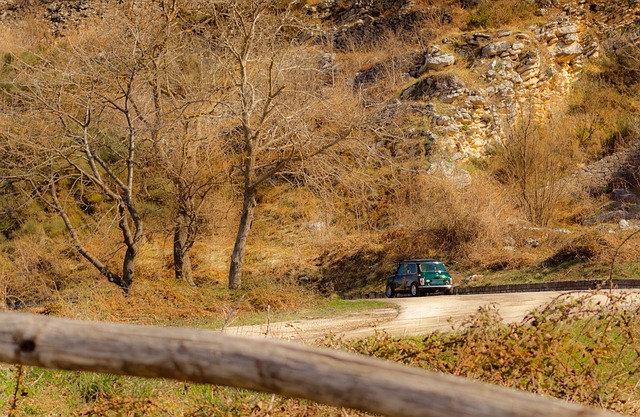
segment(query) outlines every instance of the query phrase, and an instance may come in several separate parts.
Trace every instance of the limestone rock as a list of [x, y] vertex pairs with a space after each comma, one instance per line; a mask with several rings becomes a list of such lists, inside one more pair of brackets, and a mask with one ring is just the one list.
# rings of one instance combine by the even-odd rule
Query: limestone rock
[[491, 58], [509, 50], [511, 46], [508, 41], [500, 41], [491, 43], [482, 48], [481, 53], [483, 57]]
[[441, 55], [436, 55], [434, 56], [430, 55], [426, 55], [424, 64], [420, 72], [425, 72], [431, 70], [438, 71], [442, 69], [455, 63], [455, 58], [453, 54], [443, 54]]
[[583, 48], [579, 43], [575, 43], [568, 45], [562, 43], [557, 45], [553, 53], [555, 57], [557, 62], [561, 64], [566, 63], [583, 54]]

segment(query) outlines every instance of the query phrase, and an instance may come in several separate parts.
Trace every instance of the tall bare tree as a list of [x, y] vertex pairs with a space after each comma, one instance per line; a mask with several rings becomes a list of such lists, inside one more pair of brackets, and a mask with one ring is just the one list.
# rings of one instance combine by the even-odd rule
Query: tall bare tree
[[[300, 168], [309, 159], [325, 153], [352, 136], [359, 109], [354, 99], [350, 101], [350, 109], [330, 106], [331, 98], [338, 94], [338, 90], [323, 86], [318, 74], [319, 54], [315, 55], [316, 62], [301, 48], [296, 36], [299, 32], [299, 23], [295, 19], [290, 7], [280, 7], [274, 2], [266, 0], [234, 0], [216, 4], [213, 15], [215, 26], [211, 36], [211, 48], [220, 60], [220, 64], [228, 69], [228, 88], [230, 93], [225, 100], [223, 116], [237, 124], [236, 135], [232, 138], [239, 160], [236, 167], [241, 179], [242, 207], [229, 270], [228, 285], [232, 289], [241, 287], [244, 257], [257, 203], [256, 197], [260, 187], [266, 186], [284, 171], [290, 172]], [[351, 93], [341, 88], [342, 101], [350, 99]]]
[[[175, 277], [193, 284], [189, 252], [205, 222], [203, 214], [210, 194], [228, 175], [220, 140], [214, 128], [219, 65], [209, 65], [198, 44], [196, 25], [202, 24], [197, 18], [193, 21], [178, 16], [194, 13], [190, 0], [162, 1], [134, 4], [126, 13], [115, 7], [104, 21], [112, 21], [79, 39], [69, 37], [65, 45], [31, 63], [16, 61], [20, 76], [15, 80], [19, 87], [16, 98], [27, 104], [27, 111], [21, 112], [23, 121], [30, 118], [30, 125], [43, 116], [47, 122], [39, 129], [21, 132], [33, 146], [16, 148], [15, 157], [31, 155], [30, 161], [49, 161], [49, 166], [38, 169], [22, 169], [23, 178], [28, 178], [38, 191], [45, 182], [50, 192], [39, 196], [61, 215], [78, 250], [111, 281], [128, 291], [133, 279], [134, 263], [143, 235], [143, 224], [138, 202], [147, 198], [147, 188], [153, 187], [168, 191], [162, 210], [173, 210], [174, 262]], [[82, 228], [73, 213], [87, 205], [84, 197], [90, 194], [100, 194], [99, 212], [103, 217], [93, 219], [104, 224], [108, 214], [114, 215], [125, 245], [122, 274], [115, 273], [83, 244]], [[33, 158], [33, 154], [46, 152], [46, 158]]]
[[[137, 171], [139, 167], [139, 152], [149, 134], [140, 123], [141, 116], [146, 110], [144, 86], [140, 81], [144, 51], [140, 49], [139, 33], [126, 26], [107, 33], [97, 33], [84, 39], [69, 39], [67, 43], [29, 61], [16, 60], [16, 99], [22, 106], [3, 138], [6, 146], [12, 147], [11, 157], [15, 163], [3, 172], [3, 177], [30, 182], [34, 194], [60, 215], [78, 252], [96, 268], [111, 282], [128, 292], [134, 280], [135, 263], [143, 236], [143, 220], [136, 198]], [[122, 266], [121, 272], [117, 272], [88, 246], [83, 239], [90, 219], [97, 223], [104, 222], [109, 218], [117, 225], [123, 245]]]
[[[145, 15], [144, 19], [156, 23], [146, 28], [145, 47], [147, 53], [143, 75], [151, 94], [153, 110], [140, 118], [148, 130], [153, 145], [150, 156], [153, 176], [167, 180], [171, 195], [171, 206], [174, 213], [173, 236], [173, 254], [175, 277], [193, 285], [190, 251], [205, 221], [204, 214], [207, 205], [213, 204], [208, 198], [226, 179], [228, 170], [222, 142], [215, 127], [218, 86], [221, 69], [216, 65], [207, 65], [198, 33], [202, 24], [200, 17], [206, 22], [207, 15], [199, 15], [196, 5], [189, 0], [164, 0], [156, 2], [158, 7], [147, 12], [156, 12], [153, 16]], [[193, 20], [185, 19], [180, 15], [195, 16]]]

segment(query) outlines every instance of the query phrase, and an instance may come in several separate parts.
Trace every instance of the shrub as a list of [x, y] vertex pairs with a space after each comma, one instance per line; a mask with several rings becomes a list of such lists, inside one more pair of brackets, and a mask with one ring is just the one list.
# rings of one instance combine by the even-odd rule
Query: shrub
[[470, 30], [481, 28], [483, 29], [494, 28], [507, 25], [514, 21], [522, 21], [532, 18], [537, 7], [530, 2], [526, 1], [500, 0], [475, 0], [473, 1], [464, 1], [462, 6], [466, 6], [469, 10], [469, 15], [467, 25]]
[[471, 254], [485, 246], [494, 247], [502, 235], [499, 216], [507, 211], [501, 198], [493, 192], [489, 180], [478, 177], [473, 179], [475, 186], [461, 187], [455, 180], [436, 175], [419, 175], [411, 179], [408, 179], [401, 195], [396, 200], [398, 222], [401, 226], [403, 233], [391, 243], [398, 257], [440, 257], [458, 261], [469, 259]]
[[344, 342], [331, 337], [323, 341], [326, 345], [343, 348], [360, 353], [392, 360], [407, 364], [496, 384], [634, 415], [640, 411], [640, 395], [636, 389], [640, 376], [640, 353], [637, 349], [640, 339], [640, 311], [637, 299], [629, 293], [594, 292], [578, 296], [566, 295], [533, 312], [521, 322], [507, 325], [503, 324], [497, 310], [492, 306], [483, 307], [452, 333], [433, 333], [421, 338], [398, 338], [382, 333], [364, 340]]

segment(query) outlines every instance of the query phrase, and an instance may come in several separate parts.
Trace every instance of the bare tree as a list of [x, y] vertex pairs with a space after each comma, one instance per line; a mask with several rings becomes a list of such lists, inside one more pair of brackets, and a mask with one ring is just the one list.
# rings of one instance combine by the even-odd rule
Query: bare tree
[[[191, 10], [190, 0], [133, 4], [126, 14], [114, 7], [109, 18], [116, 23], [100, 28], [80, 39], [69, 39], [66, 47], [56, 48], [50, 56], [40, 58], [34, 63], [18, 62], [20, 75], [15, 82], [20, 88], [16, 97], [27, 105], [20, 118], [31, 124], [44, 115], [47, 121], [40, 128], [19, 133], [31, 139], [31, 146], [16, 149], [13, 156], [34, 161], [48, 161], [48, 166], [21, 165], [22, 178], [28, 178], [43, 200], [61, 215], [77, 250], [108, 278], [127, 292], [133, 280], [134, 263], [143, 235], [142, 215], [136, 200], [144, 201], [149, 187], [164, 189], [171, 198], [162, 202], [163, 210], [173, 210], [174, 262], [175, 277], [193, 284], [189, 252], [206, 220], [203, 215], [209, 196], [229, 175], [215, 123], [216, 96], [220, 67], [208, 61], [198, 43], [198, 35], [194, 27], [202, 22], [177, 18], [181, 12]], [[80, 221], [72, 214], [87, 205], [85, 196], [95, 193], [102, 195], [94, 216], [96, 231], [112, 214], [121, 232], [125, 247], [122, 274], [116, 274], [83, 244], [83, 234], [89, 215]], [[46, 182], [49, 193], [40, 192]], [[46, 157], [33, 157], [44, 152]]]
[[141, 116], [141, 120], [148, 129], [153, 146], [150, 158], [153, 162], [153, 174], [157, 177], [166, 179], [172, 195], [171, 204], [174, 213], [173, 236], [173, 254], [175, 277], [193, 285], [190, 251], [205, 221], [204, 215], [208, 196], [226, 180], [228, 170], [221, 139], [215, 127], [216, 95], [220, 69], [217, 65], [208, 65], [202, 54], [203, 49], [197, 29], [202, 23], [197, 19], [193, 22], [178, 17], [181, 12], [197, 13], [190, 1], [159, 1], [153, 20], [158, 24], [148, 30], [145, 48], [148, 52], [144, 77], [152, 96], [153, 110], [145, 115]]
[[518, 205], [524, 210], [527, 220], [539, 225], [547, 225], [556, 211], [566, 184], [563, 180], [572, 166], [573, 150], [569, 134], [564, 135], [556, 130], [553, 120], [549, 120], [545, 127], [541, 126], [532, 107], [522, 110], [517, 114], [507, 116], [504, 137], [497, 143], [494, 164], [495, 171], [500, 179], [511, 187]]
[[[317, 71], [312, 71], [308, 53], [303, 52], [295, 36], [298, 24], [290, 8], [280, 8], [269, 0], [235, 0], [217, 4], [213, 14], [216, 27], [211, 36], [211, 47], [219, 57], [221, 65], [228, 68], [228, 85], [230, 93], [225, 101], [224, 116], [238, 125], [234, 139], [239, 161], [236, 167], [241, 179], [242, 208], [229, 270], [229, 288], [240, 288], [245, 251], [257, 204], [256, 196], [260, 187], [266, 186], [284, 171], [294, 171], [311, 158], [326, 153], [336, 145], [352, 136], [358, 112], [357, 104], [339, 116], [349, 120], [335, 121], [338, 108], [330, 108], [328, 97], [337, 92], [322, 88]], [[340, 94], [351, 95], [341, 89]]]
[[[135, 263], [143, 236], [143, 220], [135, 198], [139, 151], [146, 134], [139, 122], [141, 113], [145, 109], [138, 100], [142, 96], [140, 81], [142, 52], [135, 32], [127, 29], [102, 36], [117, 35], [116, 39], [100, 45], [101, 36], [70, 43], [63, 47], [52, 48], [50, 54], [38, 56], [35, 62], [17, 61], [16, 98], [23, 106], [3, 138], [6, 146], [11, 147], [10, 157], [15, 162], [5, 167], [3, 177], [24, 181], [32, 185], [32, 193], [60, 215], [78, 252], [108, 279], [127, 293], [134, 280]], [[85, 244], [83, 237], [88, 225], [86, 221], [91, 218], [97, 223], [104, 222], [108, 217], [117, 225], [124, 247], [121, 272], [117, 273]], [[117, 47], [127, 45], [127, 54]]]

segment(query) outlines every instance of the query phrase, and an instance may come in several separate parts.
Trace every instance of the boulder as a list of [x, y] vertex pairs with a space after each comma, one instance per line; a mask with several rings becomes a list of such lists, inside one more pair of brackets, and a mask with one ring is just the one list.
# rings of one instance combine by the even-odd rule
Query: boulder
[[509, 50], [511, 46], [508, 41], [499, 41], [497, 42], [491, 43], [482, 48], [481, 53], [483, 57], [493, 57]]
[[419, 72], [425, 72], [430, 70], [437, 71], [441, 70], [446, 67], [455, 64], [455, 58], [453, 54], [443, 54], [441, 55], [427, 55], [425, 58], [424, 64]]
[[570, 34], [574, 34], [577, 33], [577, 29], [578, 29], [576, 24], [570, 23], [571, 24], [567, 24], [557, 27], [555, 30], [555, 35], [559, 37], [563, 37]]
[[567, 63], [575, 58], [583, 54], [583, 47], [578, 43], [574, 43], [570, 45], [567, 45], [563, 43], [559, 43], [556, 47], [554, 53], [553, 53], [558, 63]]

